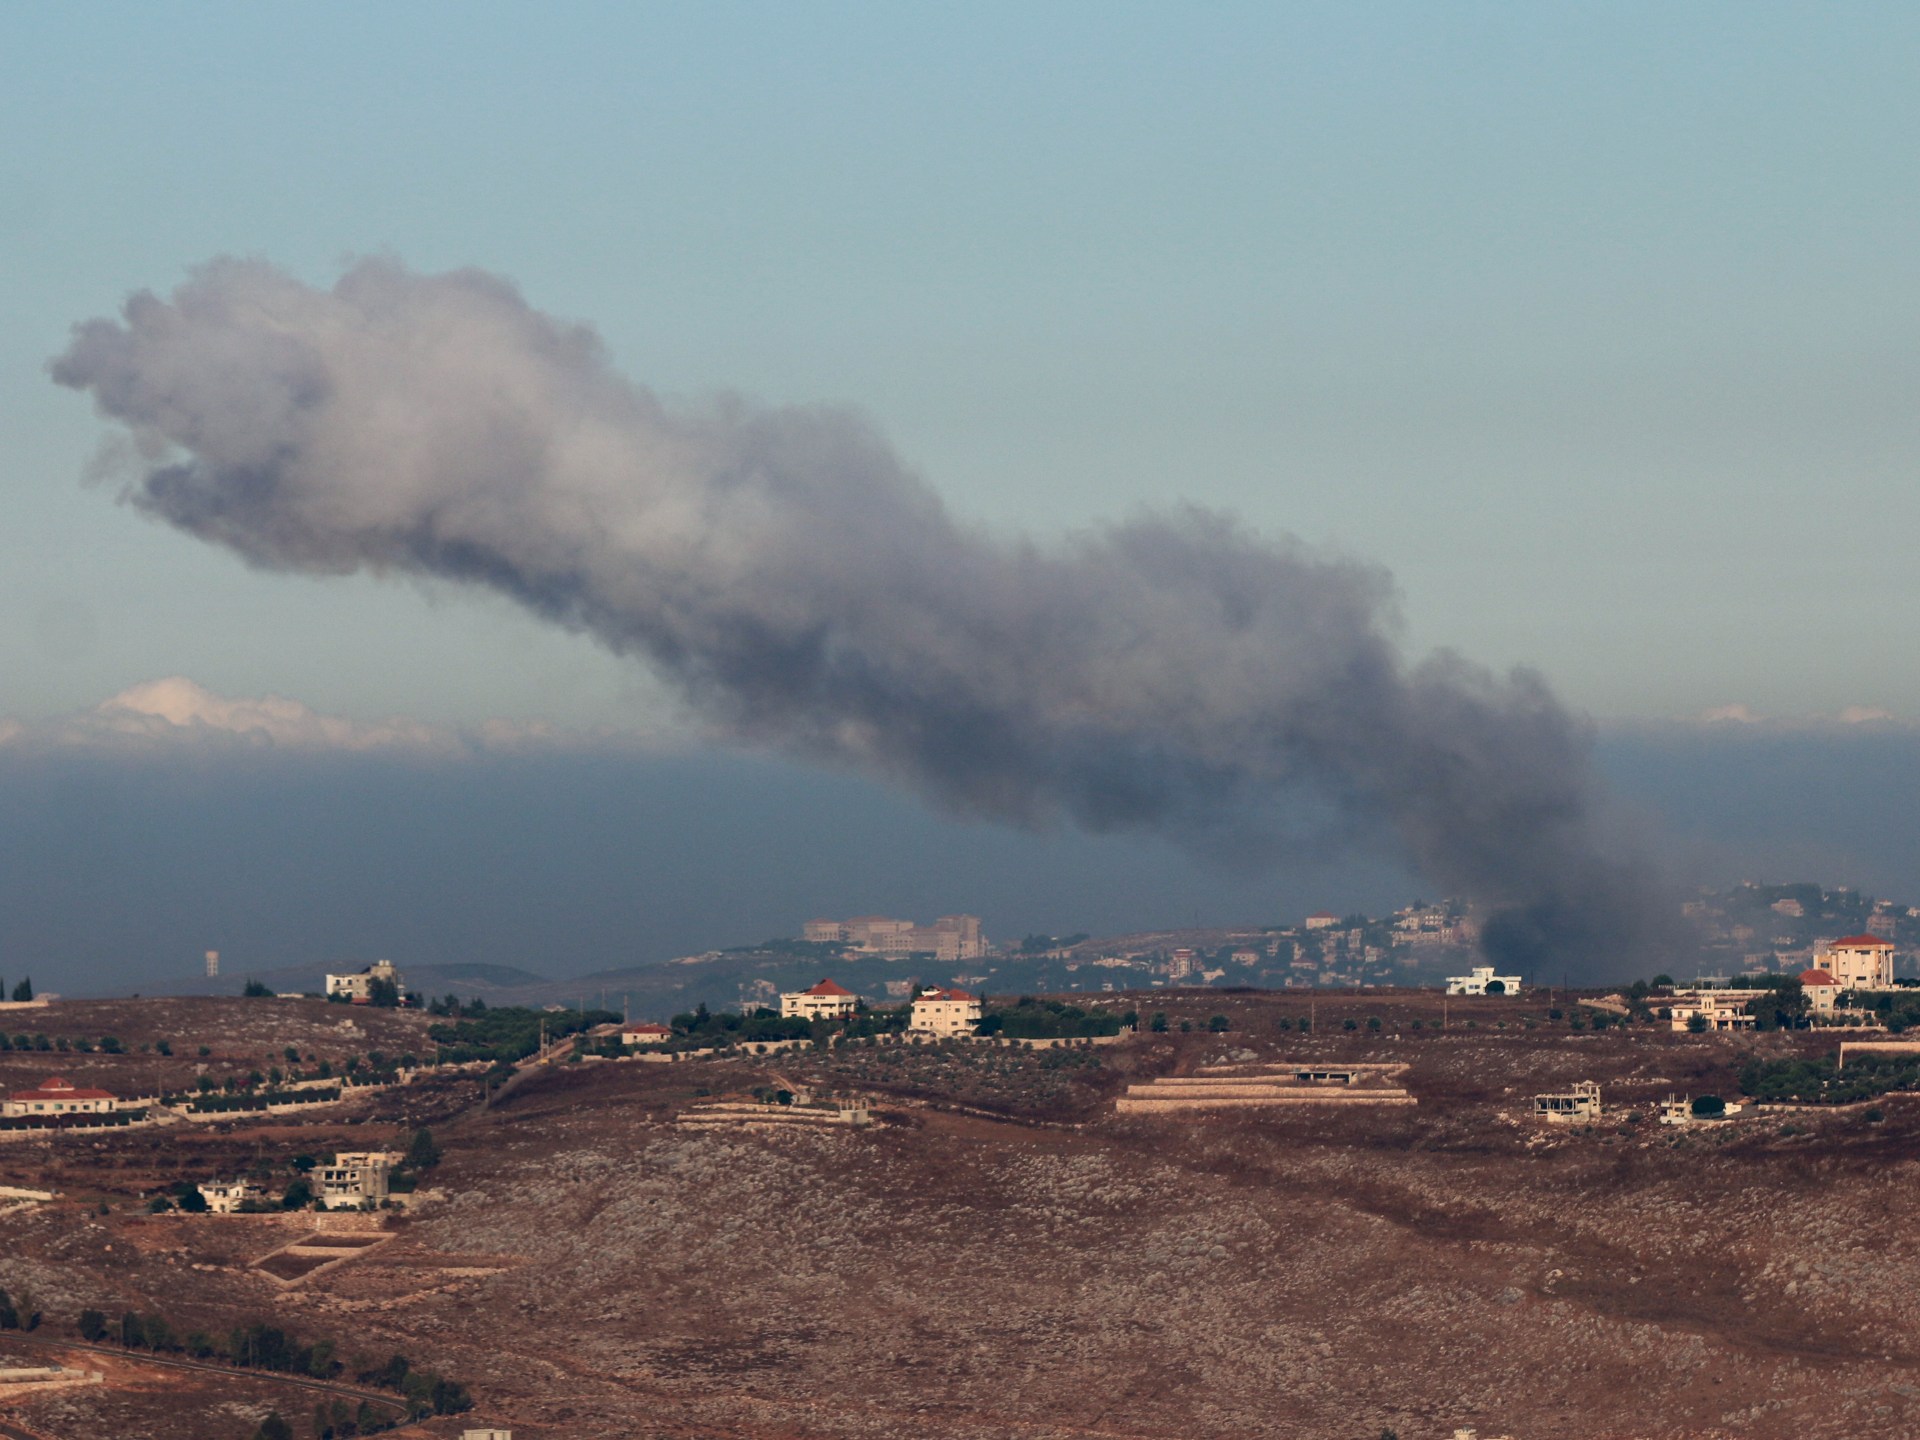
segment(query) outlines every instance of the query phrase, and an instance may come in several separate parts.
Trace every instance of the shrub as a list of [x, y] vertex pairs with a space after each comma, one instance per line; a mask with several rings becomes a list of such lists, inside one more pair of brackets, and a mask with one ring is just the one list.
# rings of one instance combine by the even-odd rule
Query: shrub
[[1228, 1017], [1222, 1014], [1216, 1014], [1209, 1019], [1208, 1026], [1210, 1033], [1226, 1033], [1230, 1027]]
[[1720, 1097], [1713, 1095], [1702, 1095], [1693, 1100], [1690, 1107], [1692, 1115], [1697, 1118], [1710, 1119], [1722, 1118], [1726, 1110], [1726, 1102]]

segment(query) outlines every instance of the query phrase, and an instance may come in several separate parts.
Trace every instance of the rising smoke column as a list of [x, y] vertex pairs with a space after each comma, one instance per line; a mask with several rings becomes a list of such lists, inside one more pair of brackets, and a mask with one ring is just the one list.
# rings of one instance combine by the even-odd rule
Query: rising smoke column
[[1205, 853], [1280, 856], [1290, 844], [1385, 840], [1432, 882], [1496, 910], [1488, 949], [1508, 964], [1626, 965], [1648, 921], [1643, 877], [1601, 851], [1589, 733], [1530, 671], [1498, 677], [1447, 652], [1410, 664], [1394, 642], [1392, 585], [1378, 568], [1255, 537], [1219, 515], [1192, 508], [1080, 534], [1053, 545], [998, 538], [956, 520], [866, 424], [840, 409], [766, 407], [731, 398], [677, 410], [615, 373], [594, 333], [534, 311], [508, 283], [476, 271], [421, 276], [384, 259], [358, 263], [328, 292], [262, 263], [220, 260], [201, 269], [168, 300], [137, 293], [118, 319], [85, 322], [50, 370], [126, 428], [152, 467], [128, 492], [137, 508], [268, 569], [313, 573], [402, 573], [484, 585], [661, 673], [717, 728], [738, 741], [878, 774], [960, 814], [1023, 824], [1154, 830]]

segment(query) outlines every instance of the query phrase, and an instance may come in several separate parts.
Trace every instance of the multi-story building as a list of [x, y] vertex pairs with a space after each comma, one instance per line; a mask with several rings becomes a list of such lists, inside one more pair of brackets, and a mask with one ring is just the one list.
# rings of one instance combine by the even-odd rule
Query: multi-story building
[[1846, 990], [1884, 990], [1893, 988], [1895, 946], [1878, 935], [1861, 934], [1834, 941], [1818, 954], [1817, 967], [1826, 971]]
[[1340, 917], [1329, 912], [1322, 911], [1308, 915], [1304, 921], [1304, 928], [1308, 930], [1321, 930], [1333, 928], [1340, 923]]
[[1748, 1005], [1765, 992], [1711, 988], [1674, 989], [1670, 1010], [1672, 1030], [1680, 1031], [1692, 1030], [1694, 1018], [1699, 1017], [1705, 1029], [1715, 1031], [1753, 1029], [1757, 1018], [1747, 1010]]
[[389, 1197], [391, 1169], [402, 1157], [399, 1153], [381, 1152], [338, 1153], [330, 1163], [317, 1167], [313, 1172], [313, 1186], [321, 1206], [328, 1209], [372, 1207], [383, 1202]]
[[326, 993], [330, 996], [343, 996], [353, 1003], [370, 1003], [374, 982], [381, 981], [392, 986], [398, 995], [404, 996], [404, 988], [400, 974], [390, 960], [380, 959], [355, 974], [326, 975]]
[[783, 1017], [798, 1017], [810, 1019], [828, 1019], [843, 1018], [854, 1014], [858, 1003], [857, 995], [830, 979], [824, 978], [815, 985], [803, 991], [783, 993], [780, 997], [780, 1012]]
[[955, 989], [935, 989], [922, 992], [912, 1001], [909, 1027], [912, 1032], [944, 1037], [973, 1034], [984, 1012], [981, 998], [964, 991]]

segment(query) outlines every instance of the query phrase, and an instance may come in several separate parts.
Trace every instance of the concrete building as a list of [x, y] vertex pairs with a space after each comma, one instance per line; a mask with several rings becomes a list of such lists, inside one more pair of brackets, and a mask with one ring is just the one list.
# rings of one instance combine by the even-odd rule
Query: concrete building
[[624, 1025], [621, 1030], [622, 1044], [628, 1047], [661, 1043], [673, 1038], [670, 1027], [652, 1022], [631, 1022]]
[[1842, 988], [1834, 976], [1824, 969], [1812, 968], [1801, 972], [1798, 977], [1805, 996], [1813, 1013], [1820, 1016], [1831, 1016], [1836, 1010], [1837, 1000]]
[[1446, 981], [1446, 995], [1515, 995], [1521, 988], [1521, 977], [1496, 975], [1492, 966], [1474, 966], [1469, 976], [1449, 976]]
[[104, 1090], [78, 1087], [62, 1077], [52, 1076], [33, 1089], [13, 1092], [0, 1110], [6, 1117], [75, 1114], [110, 1113], [118, 1108], [118, 1098]]
[[1698, 1015], [1703, 1020], [1705, 1029], [1711, 1031], [1735, 1031], [1755, 1028], [1756, 1017], [1747, 1012], [1746, 1006], [1765, 992], [1711, 988], [1675, 989], [1670, 1008], [1672, 1030], [1679, 1031], [1694, 1029], [1693, 1020]]
[[909, 1028], [912, 1033], [927, 1034], [942, 1038], [974, 1034], [983, 1013], [983, 1005], [979, 997], [958, 989], [935, 989], [923, 992], [912, 1001]]
[[317, 1167], [312, 1173], [312, 1185], [322, 1208], [362, 1208], [380, 1204], [388, 1198], [391, 1169], [403, 1157], [399, 1153], [381, 1152], [339, 1153], [331, 1163]]
[[397, 993], [404, 995], [405, 991], [400, 974], [390, 961], [381, 958], [358, 973], [325, 976], [327, 996], [343, 996], [353, 1003], [370, 1003], [374, 981], [384, 981], [392, 985]]
[[1554, 1123], [1586, 1123], [1598, 1121], [1602, 1114], [1601, 1091], [1596, 1081], [1577, 1082], [1569, 1091], [1538, 1094], [1533, 1097], [1533, 1114], [1535, 1118]]
[[1893, 988], [1895, 947], [1888, 941], [1873, 934], [1860, 934], [1833, 942], [1820, 951], [1816, 964], [1831, 975], [1843, 990], [1884, 990]]
[[783, 1017], [800, 1017], [810, 1019], [834, 1019], [854, 1015], [858, 1002], [855, 994], [830, 979], [824, 978], [815, 985], [803, 991], [783, 993], [780, 997], [780, 1012]]
[[461, 1440], [512, 1440], [512, 1434], [510, 1430], [502, 1428], [463, 1429]]
[[1308, 930], [1322, 930], [1336, 927], [1340, 922], [1340, 917], [1329, 912], [1322, 911], [1308, 915], [1304, 921], [1304, 928]]
[[210, 1212], [218, 1214], [238, 1213], [244, 1205], [263, 1203], [268, 1198], [264, 1187], [244, 1178], [229, 1182], [212, 1181], [198, 1184], [196, 1188], [206, 1202]]

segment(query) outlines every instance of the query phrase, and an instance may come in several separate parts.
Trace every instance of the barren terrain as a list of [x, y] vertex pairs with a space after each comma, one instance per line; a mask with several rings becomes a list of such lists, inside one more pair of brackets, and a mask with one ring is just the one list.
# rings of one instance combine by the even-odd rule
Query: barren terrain
[[[1170, 1014], [1172, 1030], [1097, 1052], [1018, 1051], [957, 1044], [659, 1064], [592, 1062], [544, 1070], [486, 1109], [474, 1081], [454, 1078], [365, 1098], [326, 1120], [37, 1140], [0, 1146], [0, 1184], [55, 1183], [63, 1200], [0, 1216], [0, 1286], [33, 1293], [48, 1335], [71, 1337], [77, 1310], [165, 1309], [177, 1324], [219, 1328], [263, 1318], [373, 1363], [397, 1350], [470, 1386], [476, 1422], [511, 1424], [517, 1437], [1168, 1437], [1448, 1437], [1457, 1425], [1524, 1440], [1552, 1437], [1894, 1437], [1920, 1432], [1916, 1221], [1920, 1102], [1893, 1095], [1873, 1108], [1767, 1112], [1677, 1131], [1653, 1123], [1653, 1103], [1669, 1092], [1731, 1096], [1744, 1053], [1831, 1054], [1831, 1036], [1680, 1036], [1652, 1026], [1574, 1033], [1535, 997], [1450, 1002], [1428, 993], [1161, 993], [1112, 1000]], [[284, 1286], [252, 1264], [314, 1230], [309, 1217], [144, 1215], [138, 1197], [163, 1179], [403, 1137], [426, 1121], [445, 1152], [425, 1203], [383, 1222], [392, 1239]], [[1114, 1117], [1110, 1100], [1127, 1082], [1229, 1058], [1405, 1061], [1409, 1110]], [[183, 1375], [17, 1402], [10, 1418], [53, 1440], [112, 1434], [246, 1439], [264, 1376]], [[670, 1122], [693, 1101], [778, 1086], [867, 1098], [884, 1123], [867, 1130], [688, 1133]], [[1549, 1130], [1523, 1118], [1529, 1094], [1588, 1077], [1606, 1087], [1604, 1124]]]

